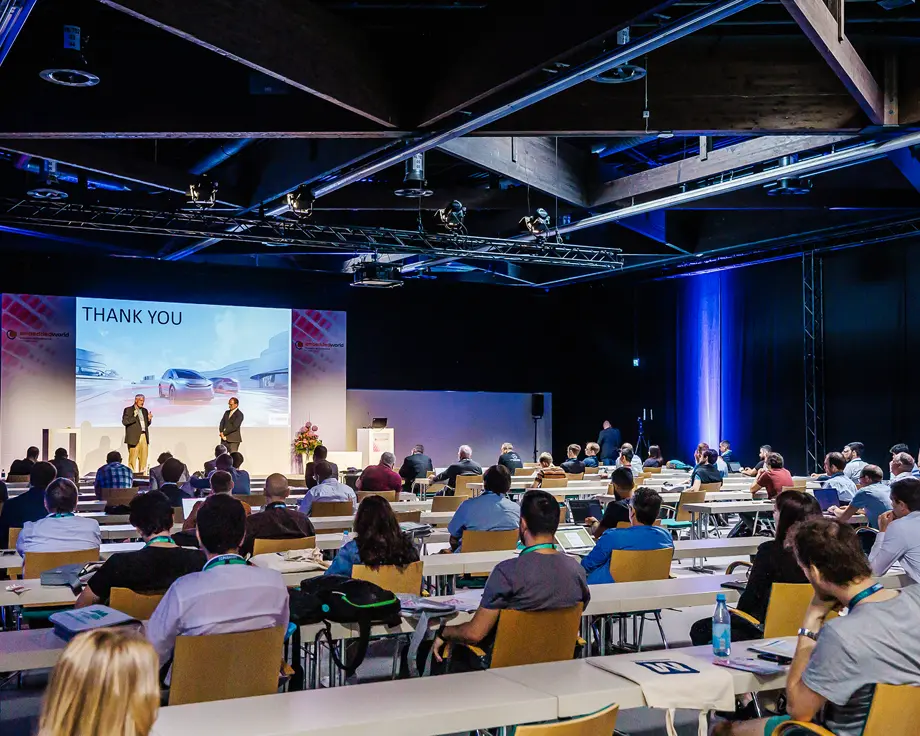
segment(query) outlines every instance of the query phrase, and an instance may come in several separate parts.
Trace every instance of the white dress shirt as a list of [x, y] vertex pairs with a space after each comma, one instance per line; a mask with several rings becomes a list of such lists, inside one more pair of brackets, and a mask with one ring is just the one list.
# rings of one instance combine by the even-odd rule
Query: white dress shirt
[[135, 415], [137, 418], [142, 432], [146, 431], [147, 427], [146, 426], [145, 415], [141, 408], [135, 407]]
[[895, 482], [901, 479], [908, 478], [916, 477], [912, 471], [905, 471], [895, 475], [891, 476], [890, 482]]
[[312, 505], [317, 502], [337, 502], [351, 501], [353, 506], [353, 514], [357, 510], [357, 497], [355, 491], [348, 485], [340, 482], [334, 478], [329, 478], [309, 490], [299, 504], [299, 512], [309, 515]]
[[861, 471], [868, 463], [860, 458], [856, 458], [856, 459], [849, 461], [844, 468], [844, 475], [855, 483], [858, 484]]
[[25, 522], [16, 544], [16, 550], [21, 555], [27, 552], [64, 552], [97, 549], [101, 547], [101, 533], [99, 524], [95, 519], [70, 515], [51, 515], [34, 522]]
[[920, 583], [920, 510], [891, 522], [884, 533], [879, 533], [869, 556], [873, 574], [879, 576], [884, 574], [896, 563], [900, 563], [908, 575], [916, 582]]
[[243, 632], [278, 626], [288, 627], [289, 619], [288, 592], [281, 574], [274, 570], [241, 564], [213, 565], [199, 572], [185, 575], [174, 582], [148, 621], [145, 634], [158, 653], [162, 666], [172, 658], [177, 636], [184, 635], [202, 635]]

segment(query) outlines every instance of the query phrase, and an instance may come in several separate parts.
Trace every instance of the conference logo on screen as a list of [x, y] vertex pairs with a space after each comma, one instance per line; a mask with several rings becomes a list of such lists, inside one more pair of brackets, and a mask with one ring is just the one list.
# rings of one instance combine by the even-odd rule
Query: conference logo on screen
[[341, 348], [345, 348], [345, 343], [313, 342], [305, 342], [298, 340], [293, 343], [296, 350], [300, 351], [305, 350], [325, 350]]
[[70, 332], [64, 332], [34, 331], [23, 332], [19, 332], [15, 330], [6, 330], [6, 337], [11, 340], [19, 339], [27, 342], [65, 338], [70, 338]]

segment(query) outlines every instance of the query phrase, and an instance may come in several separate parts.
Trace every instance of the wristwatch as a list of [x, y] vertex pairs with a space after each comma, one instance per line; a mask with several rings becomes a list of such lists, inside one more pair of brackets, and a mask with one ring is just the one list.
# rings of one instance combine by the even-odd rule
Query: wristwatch
[[816, 642], [818, 641], [818, 634], [806, 628], [803, 627], [798, 630], [797, 635], [806, 637], [811, 639]]

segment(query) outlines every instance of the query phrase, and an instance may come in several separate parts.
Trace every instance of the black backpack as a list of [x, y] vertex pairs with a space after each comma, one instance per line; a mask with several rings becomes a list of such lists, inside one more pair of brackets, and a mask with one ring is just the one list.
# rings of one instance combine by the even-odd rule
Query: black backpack
[[[299, 590], [291, 591], [290, 600], [291, 622], [297, 625], [324, 623], [325, 627], [316, 635], [316, 644], [325, 635], [333, 659], [338, 667], [344, 670], [346, 677], [353, 675], [365, 658], [370, 637], [371, 626], [375, 624], [399, 625], [401, 604], [396, 595], [370, 582], [337, 575], [326, 575], [303, 580]], [[359, 634], [357, 647], [348, 663], [341, 661], [335, 653], [331, 632], [331, 623], [358, 624]]]

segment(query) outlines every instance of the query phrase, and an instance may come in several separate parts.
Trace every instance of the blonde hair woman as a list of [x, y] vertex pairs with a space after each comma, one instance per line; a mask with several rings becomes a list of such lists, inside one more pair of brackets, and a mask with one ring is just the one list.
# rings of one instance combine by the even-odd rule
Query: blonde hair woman
[[68, 645], [53, 672], [43, 705], [37, 736], [147, 736], [151, 731], [159, 709], [158, 657], [151, 645], [132, 629], [100, 629], [79, 635]]

